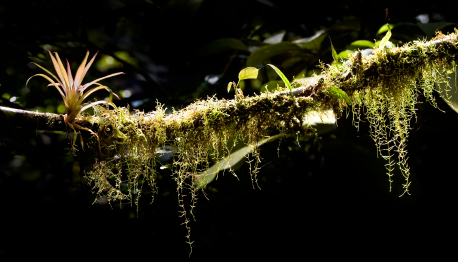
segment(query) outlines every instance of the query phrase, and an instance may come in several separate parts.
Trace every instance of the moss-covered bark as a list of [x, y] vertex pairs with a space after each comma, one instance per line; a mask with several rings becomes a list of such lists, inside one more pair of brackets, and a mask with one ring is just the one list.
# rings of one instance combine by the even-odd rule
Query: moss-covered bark
[[[248, 137], [248, 144], [255, 147], [259, 141], [267, 136], [267, 130], [275, 129], [283, 133], [313, 134], [313, 129], [303, 123], [311, 112], [323, 112], [332, 109], [336, 115], [341, 115], [344, 109], [352, 109], [354, 124], [358, 126], [362, 107], [366, 108], [366, 117], [370, 123], [372, 135], [380, 155], [387, 160], [387, 172], [391, 183], [394, 165], [399, 165], [405, 180], [405, 193], [408, 193], [410, 172], [407, 162], [406, 146], [410, 128], [410, 120], [415, 117], [415, 106], [418, 94], [421, 93], [435, 106], [433, 93], [437, 83], [449, 83], [446, 75], [457, 55], [457, 32], [447, 35], [438, 34], [431, 42], [418, 41], [390, 49], [375, 49], [371, 56], [362, 57], [360, 52], [353, 53], [345, 63], [322, 64], [322, 73], [311, 82], [299, 80], [292, 82], [295, 87], [292, 95], [286, 90], [230, 100], [220, 100], [213, 97], [196, 102], [179, 111], [167, 114], [160, 104], [155, 111], [147, 113], [139, 112], [132, 114], [125, 108], [120, 108], [118, 113], [99, 107], [102, 116], [79, 117], [77, 124], [93, 129], [98, 135], [102, 149], [101, 155], [93, 138], [92, 149], [82, 154], [93, 160], [86, 172], [88, 181], [94, 186], [95, 192], [108, 197], [109, 201], [137, 198], [141, 195], [141, 183], [148, 183], [155, 192], [156, 157], [161, 154], [159, 150], [168, 146], [176, 152], [172, 168], [177, 185], [177, 193], [188, 230], [188, 212], [192, 212], [196, 200], [195, 189], [202, 180], [201, 173], [209, 167], [209, 156], [213, 153], [218, 160], [218, 152], [222, 149], [230, 151], [229, 140]], [[19, 112], [12, 113], [2, 108], [1, 121], [19, 125], [37, 124], [36, 128], [47, 129], [52, 127], [60, 130], [65, 129], [61, 116]], [[257, 166], [259, 162], [259, 152], [255, 149], [250, 163], [253, 181], [256, 182]], [[121, 190], [119, 181], [128, 179], [128, 190]], [[184, 196], [191, 196], [191, 205], [188, 209], [184, 203]]]

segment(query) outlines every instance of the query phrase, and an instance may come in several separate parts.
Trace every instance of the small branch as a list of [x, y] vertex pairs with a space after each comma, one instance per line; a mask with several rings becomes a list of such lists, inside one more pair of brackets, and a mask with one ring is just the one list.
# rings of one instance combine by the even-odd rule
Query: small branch
[[63, 115], [56, 114], [50, 113], [41, 113], [5, 107], [0, 106], [0, 120], [2, 124], [6, 124], [23, 128], [28, 128], [40, 130], [59, 131], [65, 131], [66, 129], [63, 117]]

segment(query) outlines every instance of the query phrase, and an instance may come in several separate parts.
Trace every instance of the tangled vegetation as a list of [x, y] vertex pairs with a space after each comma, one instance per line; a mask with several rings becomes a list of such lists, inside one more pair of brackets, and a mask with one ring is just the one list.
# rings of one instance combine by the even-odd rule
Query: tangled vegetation
[[[257, 143], [268, 136], [268, 132], [272, 130], [287, 134], [313, 134], [315, 129], [305, 124], [307, 117], [313, 112], [323, 113], [331, 108], [338, 117], [352, 111], [354, 125], [358, 128], [363, 112], [370, 124], [371, 132], [379, 153], [387, 162], [386, 166], [391, 186], [394, 167], [398, 166], [404, 177], [404, 193], [408, 193], [410, 173], [406, 148], [411, 121], [415, 116], [415, 106], [418, 102], [417, 96], [421, 92], [431, 104], [436, 105], [434, 98], [435, 84], [448, 83], [447, 72], [453, 67], [457, 52], [458, 32], [447, 35], [438, 34], [431, 42], [417, 41], [400, 47], [376, 48], [372, 55], [363, 57], [359, 51], [350, 55], [348, 60], [342, 63], [337, 61], [330, 65], [321, 64], [322, 74], [314, 77], [312, 83], [299, 78], [292, 83], [294, 92], [281, 88], [274, 93], [268, 92], [250, 97], [242, 97], [232, 100], [222, 100], [212, 97], [194, 103], [181, 110], [168, 114], [163, 106], [158, 104], [156, 111], [145, 113], [141, 112], [129, 113], [129, 108], [119, 108], [119, 112], [100, 107], [97, 115], [81, 117], [91, 123], [100, 140], [102, 155], [98, 154], [98, 146], [93, 146], [94, 162], [86, 172], [86, 177], [98, 195], [107, 197], [109, 201], [130, 199], [137, 204], [143, 184], [148, 184], [157, 193], [156, 178], [159, 163], [155, 158], [163, 153], [162, 149], [169, 148], [175, 152], [171, 168], [176, 182], [179, 202], [190, 238], [190, 218], [197, 199], [195, 191], [203, 185], [202, 173], [210, 167], [209, 156], [221, 159], [220, 151], [231, 152], [232, 145], [228, 142], [248, 138], [247, 144], [255, 148], [249, 161], [253, 184], [257, 183], [256, 176], [260, 159]], [[128, 189], [121, 190], [121, 182], [127, 180]]]

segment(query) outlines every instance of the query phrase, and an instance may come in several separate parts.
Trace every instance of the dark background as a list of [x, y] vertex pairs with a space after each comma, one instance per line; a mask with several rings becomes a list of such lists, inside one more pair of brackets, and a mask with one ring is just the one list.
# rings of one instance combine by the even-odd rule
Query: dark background
[[[400, 25], [393, 29], [392, 41], [397, 44], [431, 36], [417, 24], [426, 17], [429, 28], [440, 28], [444, 32], [451, 32], [456, 21], [457, 0], [445, 4], [391, 1], [344, 1], [337, 3], [318, 1], [162, 1], [105, 1], [13, 1], [0, 3], [0, 86], [1, 106], [57, 113], [62, 102], [57, 92], [47, 88], [44, 79], [34, 78], [26, 91], [25, 80], [40, 71], [27, 63], [34, 61], [51, 69], [46, 49], [59, 52], [60, 58], [68, 58], [75, 70], [88, 49], [93, 55], [98, 49], [99, 55], [84, 82], [121, 70], [127, 74], [109, 79], [104, 82], [124, 98], [115, 104], [145, 111], [154, 110], [157, 101], [169, 108], [180, 109], [196, 99], [214, 95], [219, 98], [233, 98], [226, 91], [227, 82], [235, 80], [255, 48], [265, 46], [264, 39], [285, 29], [284, 42], [312, 36], [320, 29], [326, 29], [337, 51], [345, 51], [354, 40], [380, 40], [383, 36], [376, 33], [386, 23]], [[339, 254], [338, 249], [355, 254], [372, 249], [389, 254], [399, 248], [420, 253], [439, 245], [447, 252], [445, 243], [454, 244], [453, 233], [456, 228], [456, 176], [458, 115], [437, 96], [440, 111], [434, 108], [420, 94], [416, 119], [413, 123], [408, 146], [411, 175], [411, 195], [401, 197], [403, 178], [397, 169], [391, 194], [382, 158], [378, 158], [366, 122], [357, 131], [352, 125], [351, 116], [341, 118], [333, 131], [299, 144], [294, 139], [262, 145], [263, 167], [258, 177], [261, 190], [252, 188], [247, 165], [243, 165], [236, 171], [240, 181], [228, 173], [210, 184], [206, 191], [209, 201], [200, 193], [195, 215], [197, 220], [192, 222], [193, 258], [283, 257]], [[175, 193], [176, 186], [167, 170], [160, 170], [158, 180], [159, 193], [152, 204], [147, 188], [138, 208], [128, 203], [94, 203], [95, 196], [83, 178], [84, 159], [72, 156], [66, 134], [22, 129], [0, 122], [0, 255], [15, 257], [99, 256], [105, 258], [124, 256], [157, 259], [187, 258], [190, 252]], [[276, 78], [264, 68], [268, 62], [278, 65], [290, 79], [311, 74], [319, 61], [332, 62], [329, 40], [325, 39], [315, 50], [305, 50], [303, 54], [284, 53], [266, 59], [259, 66], [263, 84]], [[238, 39], [251, 50], [218, 49], [207, 44], [221, 38]], [[246, 82], [244, 94], [259, 92], [259, 84]], [[90, 98], [102, 99], [108, 95], [100, 91]], [[305, 59], [287, 60], [302, 55]]]

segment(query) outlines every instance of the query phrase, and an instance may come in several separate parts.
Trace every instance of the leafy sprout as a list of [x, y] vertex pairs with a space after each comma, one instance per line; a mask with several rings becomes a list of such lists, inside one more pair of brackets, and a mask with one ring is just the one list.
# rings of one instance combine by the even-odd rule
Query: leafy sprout
[[292, 95], [292, 88], [291, 84], [284, 74], [275, 66], [271, 64], [267, 64], [273, 68], [283, 81], [288, 89], [289, 89], [291, 93]]
[[387, 23], [388, 32], [387, 33], [382, 39], [379, 45], [379, 48], [382, 49], [386, 46], [388, 46], [389, 40], [392, 34], [391, 31], [390, 27]]
[[337, 62], [338, 64], [338, 56], [336, 51], [333, 46], [331, 38], [330, 39], [332, 54], [332, 56], [334, 60], [334, 62]]
[[239, 80], [237, 84], [234, 83], [236, 82], [230, 82], [227, 87], [227, 90], [229, 93], [233, 85], [235, 90], [236, 95], [243, 97], [243, 93], [242, 92], [238, 86], [240, 82], [240, 81], [248, 79], [255, 79], [257, 78], [259, 69], [258, 69], [254, 67], [248, 67], [244, 69], [242, 69], [239, 73]]
[[[55, 70], [58, 76], [57, 77], [45, 68], [33, 62], [32, 63], [46, 72], [49, 75], [41, 74], [35, 74], [27, 80], [26, 85], [35, 76], [40, 76], [46, 79], [51, 83], [47, 86], [53, 86], [57, 89], [61, 96], [65, 105], [66, 113], [64, 116], [64, 121], [75, 133], [72, 147], [76, 140], [76, 129], [81, 130], [85, 130], [97, 136], [92, 130], [77, 125], [75, 121], [80, 112], [82, 112], [92, 107], [97, 104], [108, 104], [117, 109], [113, 102], [111, 100], [112, 95], [116, 96], [119, 100], [119, 96], [114, 93], [106, 86], [99, 84], [98, 82], [104, 79], [125, 73], [119, 72], [105, 76], [85, 84], [81, 84], [88, 70], [92, 64], [98, 52], [97, 52], [87, 64], [87, 60], [89, 56], [89, 50], [73, 78], [68, 60], [67, 61], [67, 70], [66, 70], [56, 51], [55, 56], [48, 50]], [[85, 105], [82, 104], [87, 97], [96, 91], [104, 89], [110, 92], [110, 101], [98, 101]], [[83, 147], [83, 142], [81, 132], [78, 131], [81, 139], [81, 143]], [[98, 85], [95, 87], [89, 88], [93, 85]]]

